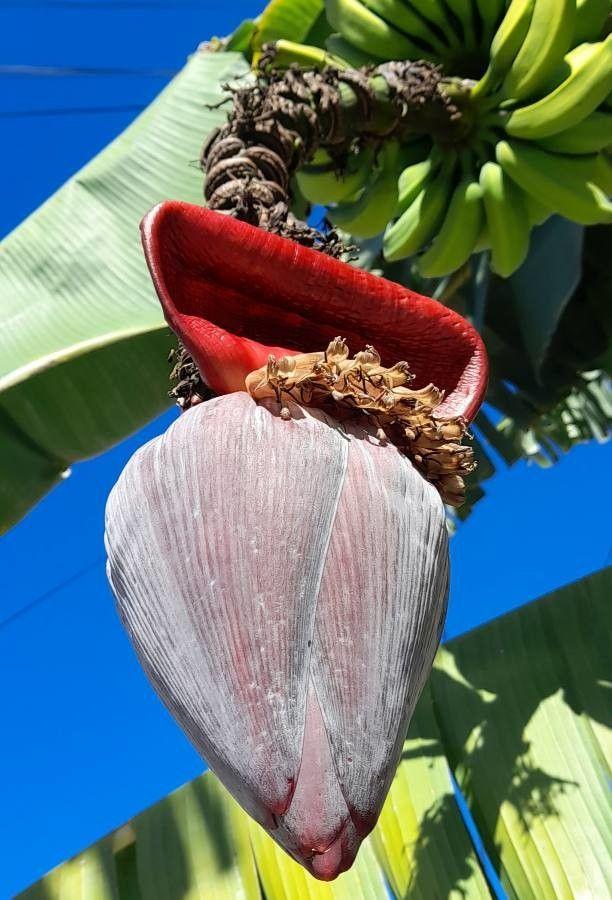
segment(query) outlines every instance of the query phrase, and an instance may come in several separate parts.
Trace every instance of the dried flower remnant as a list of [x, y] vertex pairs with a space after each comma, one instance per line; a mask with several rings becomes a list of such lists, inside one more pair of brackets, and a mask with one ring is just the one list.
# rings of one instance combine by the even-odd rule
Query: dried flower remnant
[[246, 390], [256, 399], [274, 397], [280, 405], [281, 418], [290, 419], [290, 410], [285, 402], [290, 398], [307, 407], [323, 407], [340, 420], [363, 417], [376, 428], [376, 435], [381, 442], [391, 441], [413, 462], [416, 467], [439, 491], [444, 502], [458, 507], [464, 500], [465, 485], [462, 476], [469, 474], [475, 467], [472, 450], [460, 443], [468, 430], [463, 417], [436, 419], [433, 412], [442, 403], [443, 393], [432, 384], [420, 389], [406, 387], [413, 379], [407, 362], [399, 362], [390, 368], [382, 367], [380, 356], [371, 345], [349, 359], [349, 349], [343, 338], [337, 337], [328, 346], [326, 351], [277, 358], [270, 354], [267, 365], [246, 376]]

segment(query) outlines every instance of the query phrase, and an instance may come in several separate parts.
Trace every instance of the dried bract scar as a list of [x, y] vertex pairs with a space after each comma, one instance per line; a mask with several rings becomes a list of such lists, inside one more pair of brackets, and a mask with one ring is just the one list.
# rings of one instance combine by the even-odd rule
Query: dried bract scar
[[[479, 336], [458, 315], [391, 283], [226, 217], [184, 204], [169, 203], [155, 209], [144, 222], [144, 249], [167, 319], [192, 354], [206, 382], [221, 396], [196, 405], [130, 460], [108, 500], [106, 524], [108, 575], [122, 620], [151, 683], [198, 750], [234, 796], [283, 848], [319, 879], [331, 880], [352, 864], [360, 844], [376, 822], [397, 765], [410, 716], [430, 669], [443, 626], [448, 592], [448, 545], [442, 497], [460, 493], [462, 465], [449, 469], [464, 431], [481, 402], [486, 382], [486, 359]], [[348, 347], [363, 348], [351, 359]]]

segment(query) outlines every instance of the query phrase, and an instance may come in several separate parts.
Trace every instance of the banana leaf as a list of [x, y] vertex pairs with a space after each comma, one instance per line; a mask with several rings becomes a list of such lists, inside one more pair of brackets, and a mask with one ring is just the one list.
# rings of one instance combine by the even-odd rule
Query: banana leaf
[[184, 786], [21, 894], [22, 900], [153, 900], [171, 897], [228, 899], [233, 896], [274, 900], [376, 900], [386, 898], [487, 898], [492, 894], [453, 795], [450, 776], [452, 770], [469, 805], [489, 855], [509, 897], [519, 900], [611, 896], [612, 817], [607, 798], [611, 744], [609, 685], [612, 568], [587, 577], [446, 644], [441, 652], [412, 722], [398, 771], [376, 829], [364, 844], [354, 868], [329, 884], [317, 882], [281, 851], [267, 835], [243, 813], [210, 772]]
[[445, 751], [507, 895], [518, 900], [540, 900], [580, 897], [607, 898], [612, 884], [612, 812], [609, 802], [610, 762], [612, 755], [612, 708], [609, 675], [612, 665], [612, 653], [610, 648], [612, 576], [610, 567], [450, 642], [439, 654], [430, 684]]
[[286, 39], [301, 43], [308, 43], [322, 46], [327, 32], [323, 26], [321, 35], [316, 34], [320, 29], [320, 19], [325, 21], [324, 6], [324, 0], [272, 0], [265, 8], [258, 20], [255, 32], [251, 41], [251, 46], [256, 60], [258, 54], [266, 43], [281, 39]]
[[154, 203], [170, 197], [202, 203], [202, 176], [196, 164], [204, 138], [226, 116], [223, 108], [211, 108], [226, 96], [222, 86], [249, 70], [241, 54], [197, 52], [177, 77], [145, 112], [118, 138], [3, 241], [0, 264], [0, 532], [15, 522], [68, 470], [71, 462], [98, 454], [147, 422], [170, 403], [167, 397], [168, 351], [174, 342], [162, 318], [141, 251], [139, 221]]

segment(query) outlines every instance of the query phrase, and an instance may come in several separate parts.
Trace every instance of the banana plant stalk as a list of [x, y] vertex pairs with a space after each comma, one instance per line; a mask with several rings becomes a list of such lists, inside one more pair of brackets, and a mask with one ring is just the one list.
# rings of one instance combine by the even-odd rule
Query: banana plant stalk
[[[127, 465], [108, 501], [106, 527], [108, 574], [123, 624], [156, 691], [202, 756], [246, 811], [316, 878], [329, 881], [351, 866], [362, 840], [375, 825], [397, 765], [409, 720], [433, 661], [443, 627], [448, 591], [448, 547], [444, 510], [433, 465], [432, 483], [392, 436], [400, 420], [423, 456], [418, 430], [437, 428], [442, 456], [458, 422], [470, 422], [482, 401], [488, 370], [479, 334], [461, 317], [432, 300], [286, 239], [212, 211], [169, 201], [153, 209], [142, 223], [145, 254], [166, 318], [195, 359], [206, 382], [219, 396], [190, 408], [161, 436], [140, 449]], [[354, 349], [367, 347], [351, 361], [340, 332]], [[414, 377], [408, 389], [406, 360]]]

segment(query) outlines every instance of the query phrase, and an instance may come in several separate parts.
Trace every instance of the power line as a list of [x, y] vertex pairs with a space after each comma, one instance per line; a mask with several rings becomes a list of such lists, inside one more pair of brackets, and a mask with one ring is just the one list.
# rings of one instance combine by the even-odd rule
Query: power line
[[18, 119], [31, 117], [80, 115], [141, 112], [147, 107], [143, 104], [132, 104], [132, 105], [97, 107], [87, 107], [47, 108], [28, 110], [0, 111], [0, 119]]
[[76, 573], [42, 594], [0, 622], [0, 630], [4, 629], [42, 603], [50, 598], [63, 589], [79, 580], [79, 579], [105, 562], [105, 556], [101, 556], [81, 569]]
[[82, 9], [127, 10], [153, 10], [194, 9], [205, 10], [207, 3], [195, 0], [175, 0], [175, 2], [148, 0], [110, 0], [74, 0], [74, 3], [69, 0], [41, 0], [0, 0], [0, 9], [8, 8], [63, 9], [73, 9], [78, 10]]
[[22, 64], [18, 65], [0, 65], [0, 75], [4, 76], [31, 77], [105, 77], [109, 76], [152, 77], [168, 78], [174, 76], [178, 70], [171, 68], [130, 68], [55, 66], [43, 66]]

